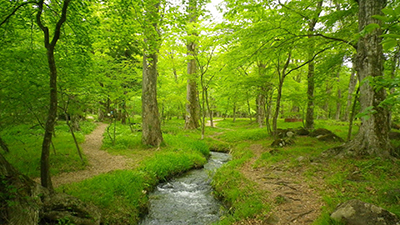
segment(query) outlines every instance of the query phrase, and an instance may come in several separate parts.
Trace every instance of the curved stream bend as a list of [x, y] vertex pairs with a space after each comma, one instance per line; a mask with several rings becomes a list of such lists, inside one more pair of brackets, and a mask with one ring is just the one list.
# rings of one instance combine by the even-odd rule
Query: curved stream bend
[[212, 152], [209, 160], [207, 164], [205, 164], [203, 169], [190, 171], [182, 177], [175, 178], [168, 182], [159, 184], [154, 192], [149, 195], [150, 199], [150, 203], [149, 214], [141, 221], [140, 225], [146, 225], [153, 224], [162, 225], [197, 224], [201, 225], [210, 224], [219, 220], [223, 213], [223, 207], [220, 202], [215, 199], [212, 195], [212, 189], [210, 183], [210, 171], [212, 172], [230, 159], [230, 154], [224, 153]]

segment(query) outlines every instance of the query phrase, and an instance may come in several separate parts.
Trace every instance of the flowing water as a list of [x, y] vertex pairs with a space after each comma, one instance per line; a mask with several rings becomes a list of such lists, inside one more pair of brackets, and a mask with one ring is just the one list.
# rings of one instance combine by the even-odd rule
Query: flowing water
[[212, 152], [208, 163], [204, 165], [204, 169], [194, 170], [190, 171], [183, 176], [173, 179], [168, 182], [162, 183], [158, 185], [155, 191], [150, 194], [150, 203], [149, 214], [141, 221], [140, 225], [193, 225], [197, 224], [202, 225], [210, 224], [217, 221], [223, 215], [224, 209], [220, 202], [213, 197], [212, 192], [210, 174], [230, 159], [230, 154], [224, 153]]

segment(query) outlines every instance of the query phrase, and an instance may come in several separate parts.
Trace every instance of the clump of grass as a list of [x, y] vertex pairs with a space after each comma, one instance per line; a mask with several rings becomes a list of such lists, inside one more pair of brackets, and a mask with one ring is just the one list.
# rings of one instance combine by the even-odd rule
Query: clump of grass
[[266, 199], [264, 193], [257, 189], [256, 185], [252, 182], [246, 179], [235, 167], [238, 163], [229, 164], [229, 162], [228, 165], [223, 167], [217, 171], [213, 178], [212, 185], [215, 190], [215, 194], [218, 198], [222, 199], [229, 209], [229, 214], [223, 217], [219, 223], [220, 224], [232, 224], [233, 222], [248, 218], [252, 218], [258, 215], [267, 213], [269, 210], [268, 204], [265, 204]]
[[146, 175], [140, 171], [131, 171], [125, 170], [123, 171], [115, 171], [111, 173], [103, 174], [87, 180], [78, 183], [66, 185], [59, 188], [59, 190], [79, 198], [84, 201], [92, 203], [100, 207], [103, 217], [103, 224], [136, 224], [139, 220], [139, 216], [144, 213], [143, 209], [146, 209], [147, 201], [146, 189], [148, 185], [146, 181]]

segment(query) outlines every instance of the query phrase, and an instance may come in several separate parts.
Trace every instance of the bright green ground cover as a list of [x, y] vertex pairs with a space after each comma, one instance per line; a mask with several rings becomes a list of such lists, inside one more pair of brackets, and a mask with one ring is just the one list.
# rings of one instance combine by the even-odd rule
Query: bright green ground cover
[[[40, 177], [40, 163], [41, 149], [44, 131], [39, 125], [34, 126], [23, 124], [1, 130], [0, 135], [8, 145], [10, 152], [8, 153], [3, 153], [6, 159], [15, 167], [24, 174], [30, 177]], [[55, 148], [51, 148], [50, 165], [51, 163], [51, 174], [55, 175], [62, 172], [66, 172], [84, 169], [87, 161], [84, 157], [84, 163], [82, 163], [80, 159], [72, 137], [68, 127], [63, 120], [58, 122], [55, 128], [55, 136], [53, 139], [53, 143]], [[74, 132], [79, 143], [84, 142], [84, 136], [92, 131], [97, 126], [91, 122], [82, 122], [80, 126], [82, 131]]]
[[[103, 149], [111, 153], [130, 157], [134, 162], [131, 170], [116, 171], [98, 176], [79, 183], [62, 186], [58, 190], [74, 195], [85, 201], [94, 203], [102, 210], [105, 224], [135, 224], [146, 210], [147, 194], [159, 181], [163, 181], [174, 175], [182, 173], [191, 168], [204, 165], [210, 149], [231, 152], [233, 159], [222, 167], [216, 174], [213, 181], [216, 196], [226, 204], [229, 212], [218, 224], [230, 224], [252, 218], [259, 218], [268, 213], [270, 206], [266, 200], [266, 194], [259, 189], [256, 183], [249, 180], [240, 172], [243, 165], [254, 156], [249, 147], [253, 144], [258, 144], [269, 150], [273, 139], [267, 135], [267, 130], [258, 128], [256, 124], [246, 119], [237, 119], [235, 123], [230, 119], [219, 121], [216, 128], [206, 128], [206, 140], [199, 140], [200, 131], [183, 131], [184, 121], [180, 120], [167, 121], [163, 126], [163, 135], [166, 143], [158, 149], [142, 145], [140, 132], [132, 132], [128, 125], [116, 124], [115, 142], [112, 146], [113, 124], [109, 129], [110, 135], [105, 134]], [[358, 159], [319, 159], [320, 152], [339, 144], [322, 142], [310, 137], [297, 137], [294, 145], [279, 149], [274, 155], [265, 150], [252, 166], [258, 168], [284, 164], [288, 168], [301, 167], [306, 182], [317, 190], [325, 203], [322, 214], [314, 224], [336, 224], [329, 219], [329, 215], [340, 202], [354, 198], [373, 203], [400, 215], [399, 201], [400, 197], [400, 164], [396, 161], [389, 161], [378, 158]], [[38, 176], [42, 128], [25, 126], [17, 126], [11, 129], [1, 131], [2, 136], [10, 146], [12, 153], [4, 155], [22, 172], [31, 176]], [[81, 169], [81, 164], [66, 126], [61, 124], [57, 127], [55, 143], [58, 155], [52, 155], [55, 171], [68, 171], [74, 169]], [[346, 139], [348, 126], [344, 123], [332, 121], [316, 121], [316, 128], [326, 128]], [[278, 128], [294, 128], [302, 126], [301, 122], [287, 123], [279, 121]], [[83, 135], [94, 128], [88, 123], [78, 137], [83, 142]], [[299, 155], [311, 159], [313, 163], [296, 161]], [[358, 130], [355, 126], [353, 133]], [[135, 131], [141, 127], [135, 127]]]
[[[114, 137], [113, 132], [111, 135], [105, 134], [103, 149], [113, 154], [124, 155], [133, 159], [136, 164], [132, 165], [132, 170], [116, 171], [89, 179], [82, 182], [63, 186], [59, 190], [78, 197], [85, 201], [91, 202], [98, 206], [102, 212], [105, 224], [136, 224], [139, 220], [141, 215], [145, 212], [148, 201], [146, 193], [152, 190], [159, 182], [164, 181], [175, 175], [183, 173], [192, 168], [196, 168], [200, 167], [206, 163], [206, 159], [209, 155], [209, 149], [205, 141], [199, 140], [200, 134], [198, 131], [183, 131], [183, 121], [172, 121], [164, 126], [163, 135], [165, 142], [159, 149], [147, 147], [141, 144], [141, 132], [136, 132], [132, 133], [130, 127], [127, 125], [116, 124], [115, 144], [113, 146], [110, 137]], [[109, 131], [113, 131], [113, 125], [110, 125]]]

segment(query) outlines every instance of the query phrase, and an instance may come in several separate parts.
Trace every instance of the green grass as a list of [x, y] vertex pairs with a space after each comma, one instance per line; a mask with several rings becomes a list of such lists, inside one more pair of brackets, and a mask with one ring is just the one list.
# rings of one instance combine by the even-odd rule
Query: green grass
[[[100, 208], [103, 215], [104, 224], [137, 224], [142, 214], [146, 211], [148, 202], [146, 193], [152, 190], [159, 182], [167, 180], [173, 176], [183, 173], [191, 169], [200, 167], [206, 163], [206, 159], [209, 155], [209, 149], [205, 141], [188, 137], [186, 132], [178, 128], [179, 123], [174, 123], [169, 127], [170, 131], [163, 134], [165, 144], [158, 149], [151, 148], [141, 145], [139, 141], [141, 137], [141, 133], [132, 133], [128, 125], [124, 125], [117, 123], [117, 132], [115, 146], [105, 137], [103, 148], [113, 154], [118, 154], [125, 155], [133, 159], [139, 157], [137, 164], [133, 166], [132, 170], [122, 171], [116, 171], [111, 173], [105, 174], [74, 184], [65, 185], [59, 188], [59, 190], [78, 197], [85, 201], [92, 202]], [[200, 137], [199, 131], [191, 131], [191, 135]], [[130, 136], [133, 140], [128, 142]]]
[[[8, 153], [3, 153], [6, 159], [15, 167], [24, 174], [30, 177], [40, 177], [40, 165], [41, 149], [44, 131], [39, 125], [34, 126], [30, 125], [22, 124], [2, 130], [0, 134], [3, 139], [8, 145], [10, 152]], [[56, 135], [53, 139], [53, 143], [55, 148], [51, 147], [50, 154], [51, 174], [55, 175], [59, 173], [80, 170], [85, 168], [85, 164], [82, 164], [68, 127], [63, 121], [59, 121], [55, 128]], [[81, 131], [74, 133], [79, 143], [84, 142], [84, 135], [91, 132], [95, 128], [95, 124], [88, 122], [81, 122]], [[86, 159], [84, 157], [84, 163], [86, 163]]]
[[239, 170], [244, 163], [253, 156], [252, 152], [245, 149], [249, 146], [243, 143], [232, 150], [233, 159], [218, 170], [213, 178], [212, 185], [215, 190], [215, 195], [223, 201], [229, 210], [229, 214], [225, 215], [218, 224], [232, 224], [233, 222], [248, 218], [253, 218], [259, 215], [264, 215], [269, 211], [269, 207], [266, 203], [266, 194], [257, 189], [257, 185], [244, 177]]

